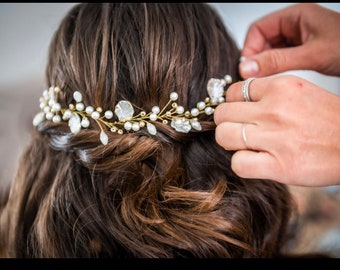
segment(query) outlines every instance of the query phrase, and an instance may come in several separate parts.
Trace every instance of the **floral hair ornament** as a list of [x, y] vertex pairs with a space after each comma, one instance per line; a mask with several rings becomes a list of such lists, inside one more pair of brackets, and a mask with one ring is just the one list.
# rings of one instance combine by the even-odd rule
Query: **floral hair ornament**
[[[207, 90], [209, 96], [203, 101], [199, 101], [195, 108], [185, 111], [184, 107], [177, 104], [178, 95], [176, 92], [172, 92], [166, 105], [161, 109], [157, 106], [153, 106], [150, 113], [142, 111], [138, 114], [134, 115], [134, 109], [130, 102], [125, 100], [119, 101], [116, 105], [114, 111], [108, 110], [103, 113], [102, 107], [95, 108], [92, 106], [86, 106], [82, 101], [82, 95], [80, 91], [75, 91], [73, 95], [74, 104], [69, 104], [69, 108], [62, 108], [58, 100], [58, 96], [61, 91], [59, 87], [51, 87], [43, 92], [40, 102], [40, 112], [36, 114], [33, 120], [33, 125], [37, 126], [46, 119], [56, 123], [63, 121], [67, 121], [71, 132], [75, 134], [79, 132], [82, 128], [87, 129], [90, 125], [89, 117], [97, 123], [101, 130], [99, 139], [105, 146], [108, 142], [108, 137], [102, 125], [109, 127], [111, 132], [117, 132], [119, 135], [125, 132], [135, 132], [146, 126], [148, 133], [152, 135], [156, 135], [157, 131], [153, 122], [158, 121], [164, 124], [169, 124], [178, 132], [188, 133], [192, 128], [196, 130], [201, 130], [201, 126], [197, 117], [201, 114], [211, 115], [214, 111], [214, 107], [225, 101], [225, 92], [224, 88], [227, 84], [231, 84], [232, 80], [231, 75], [227, 75], [222, 79], [218, 79], [212, 78], [208, 81]], [[118, 121], [109, 121], [114, 117], [114, 113], [118, 119]]]

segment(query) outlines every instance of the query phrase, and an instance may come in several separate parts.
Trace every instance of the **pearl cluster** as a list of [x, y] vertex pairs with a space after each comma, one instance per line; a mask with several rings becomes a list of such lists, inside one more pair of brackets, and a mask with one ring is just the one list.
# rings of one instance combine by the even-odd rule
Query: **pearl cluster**
[[[138, 131], [146, 126], [148, 133], [155, 136], [157, 132], [155, 125], [151, 122], [159, 121], [166, 125], [170, 122], [171, 127], [177, 131], [187, 133], [192, 129], [201, 130], [201, 126], [197, 117], [201, 114], [211, 115], [214, 111], [214, 107], [225, 101], [225, 92], [224, 87], [232, 82], [231, 75], [227, 75], [222, 79], [210, 79], [207, 86], [207, 90], [209, 95], [204, 101], [199, 101], [195, 108], [186, 111], [183, 106], [177, 105], [178, 94], [175, 92], [170, 93], [169, 100], [162, 109], [158, 106], [153, 106], [150, 113], [143, 111], [134, 116], [134, 109], [131, 103], [125, 100], [119, 101], [115, 107], [114, 112], [107, 110], [103, 113], [102, 107], [85, 106], [82, 100], [82, 95], [80, 91], [75, 91], [72, 96], [76, 104], [69, 104], [68, 108], [62, 108], [58, 100], [58, 96], [61, 91], [59, 87], [51, 87], [43, 92], [40, 102], [40, 107], [41, 111], [37, 113], [33, 120], [33, 125], [37, 126], [46, 119], [56, 123], [63, 121], [67, 121], [71, 132], [75, 134], [79, 132], [82, 128], [86, 129], [90, 126], [90, 122], [89, 118], [93, 119], [99, 126], [101, 130], [99, 138], [105, 146], [108, 142], [108, 137], [103, 128], [103, 125], [108, 127], [111, 132], [116, 132], [119, 134], [132, 131]], [[108, 121], [113, 118], [115, 114], [119, 121]]]

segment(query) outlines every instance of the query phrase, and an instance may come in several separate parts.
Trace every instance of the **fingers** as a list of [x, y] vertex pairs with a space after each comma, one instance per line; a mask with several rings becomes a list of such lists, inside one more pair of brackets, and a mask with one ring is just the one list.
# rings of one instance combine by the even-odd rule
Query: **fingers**
[[245, 78], [254, 77], [261, 77], [279, 73], [291, 70], [308, 69], [314, 66], [313, 61], [315, 60], [311, 57], [309, 48], [311, 45], [307, 45], [301, 46], [288, 48], [267, 50], [242, 61], [239, 66], [239, 70], [241, 77]]
[[[248, 81], [250, 83], [246, 85], [246, 81], [243, 81], [235, 83], [229, 87], [226, 93], [226, 99], [227, 103], [223, 103], [219, 105], [215, 108], [214, 115], [214, 120], [217, 125], [223, 122], [248, 123], [256, 123], [255, 119], [257, 119], [260, 112], [258, 106], [252, 102], [244, 102], [247, 95], [251, 101], [259, 101], [263, 95], [264, 89], [267, 89], [268, 79], [266, 78], [259, 79]], [[245, 96], [244, 92], [248, 92]]]
[[215, 138], [217, 143], [227, 150], [236, 150], [255, 149], [254, 143], [248, 136], [248, 134], [256, 134], [256, 128], [254, 124], [242, 123], [223, 122], [218, 126], [216, 127]]
[[268, 49], [282, 47], [286, 47], [287, 42], [297, 44], [301, 43], [300, 19], [301, 15], [301, 10], [305, 8], [302, 4], [297, 4], [271, 13], [264, 16], [251, 24], [248, 30], [244, 44], [244, 47], [242, 51], [242, 55], [248, 58], [261, 52]]
[[223, 122], [217, 126], [215, 132], [215, 139], [218, 144], [225, 149], [231, 151], [247, 150], [258, 151], [266, 151], [266, 149], [271, 149], [273, 144], [273, 134], [271, 131], [261, 127], [259, 125], [246, 122], [242, 123]]
[[[334, 15], [328, 11], [321, 8], [317, 5], [296, 4], [263, 17], [251, 25], [248, 31], [242, 51], [242, 55], [246, 60], [240, 63], [239, 68], [239, 72], [242, 78], [256, 77], [261, 77], [284, 72], [291, 70], [315, 70], [321, 72], [326, 72], [320, 65], [325, 62], [324, 57], [320, 57], [320, 52], [325, 52], [325, 44], [331, 44], [334, 39], [326, 34], [330, 31], [324, 27], [324, 34], [321, 27], [314, 22], [309, 14], [313, 14], [323, 18], [323, 22], [327, 22], [326, 26], [335, 24], [330, 18], [338, 19], [338, 14]], [[330, 53], [326, 51], [326, 55]]]
[[231, 167], [234, 172], [239, 176], [245, 178], [249, 178], [268, 179], [280, 181], [277, 176], [279, 175], [280, 169], [278, 167], [278, 163], [275, 159], [270, 153], [266, 152], [258, 152], [245, 150], [241, 150], [236, 152], [232, 157], [231, 162]]
[[[246, 101], [245, 99], [244, 90], [246, 91], [248, 96], [250, 100], [255, 101], [257, 100], [255, 99], [254, 98], [254, 94], [253, 92], [255, 80], [251, 80], [248, 85], [246, 85], [245, 85], [246, 81], [242, 81], [238, 82], [235, 83], [230, 86], [229, 87], [226, 92], [226, 101], [229, 102], [233, 102]], [[247, 90], [242, 87], [247, 86]]]
[[247, 89], [242, 88], [245, 86], [246, 80], [237, 82], [229, 86], [229, 87], [226, 92], [226, 101], [229, 102], [238, 102], [245, 101], [244, 91], [242, 90], [247, 90], [250, 100], [254, 102], [258, 101], [262, 98], [264, 94], [264, 90], [268, 88], [267, 87], [269, 79], [265, 78], [258, 78], [254, 79], [250, 78], [253, 80], [250, 80]]
[[223, 103], [219, 105], [215, 108], [214, 115], [214, 122], [219, 126], [222, 122], [245, 123], [249, 123], [256, 124], [258, 119], [260, 119], [261, 108], [256, 105], [256, 103], [250, 102], [226, 102], [228, 103]]
[[[295, 4], [267, 15], [254, 22], [249, 28], [242, 51], [242, 56], [248, 59], [240, 63], [239, 68], [239, 72], [242, 78], [257, 77], [266, 76], [283, 72], [290, 70], [298, 70], [311, 69], [319, 71], [319, 66], [322, 62], [319, 53], [324, 51], [324, 46], [329, 43], [327, 37], [328, 29], [325, 28], [324, 34], [319, 25], [315, 23], [312, 14], [324, 19], [323, 22], [327, 21], [327, 25], [332, 25], [335, 23], [328, 18], [338, 17], [316, 5], [306, 4]], [[321, 42], [314, 42], [319, 39]]]

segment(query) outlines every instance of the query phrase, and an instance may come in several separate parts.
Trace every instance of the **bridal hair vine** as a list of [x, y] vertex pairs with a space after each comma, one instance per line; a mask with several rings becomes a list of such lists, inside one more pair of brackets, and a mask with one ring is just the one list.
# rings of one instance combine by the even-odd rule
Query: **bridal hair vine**
[[[48, 90], [44, 90], [40, 102], [40, 112], [36, 114], [33, 120], [33, 125], [37, 126], [46, 119], [56, 123], [63, 121], [67, 121], [71, 132], [75, 134], [79, 132], [82, 128], [87, 129], [90, 125], [89, 117], [97, 123], [101, 130], [99, 138], [102, 144], [106, 145], [108, 142], [108, 137], [105, 130], [103, 129], [103, 125], [109, 128], [111, 132], [117, 132], [119, 135], [125, 132], [135, 132], [146, 126], [148, 133], [155, 136], [157, 132], [155, 125], [151, 122], [158, 121], [168, 125], [169, 121], [171, 126], [178, 132], [188, 133], [192, 128], [196, 130], [201, 130], [201, 126], [197, 117], [201, 114], [211, 115], [217, 105], [225, 101], [225, 92], [224, 88], [227, 84], [231, 84], [232, 80], [231, 75], [227, 75], [222, 79], [218, 79], [212, 78], [208, 81], [207, 90], [209, 96], [203, 101], [199, 101], [194, 109], [185, 111], [184, 107], [177, 104], [178, 94], [175, 92], [170, 93], [169, 100], [161, 110], [158, 106], [153, 106], [150, 113], [142, 111], [135, 115], [133, 106], [129, 101], [123, 100], [118, 102], [115, 107], [114, 112], [107, 110], [104, 113], [101, 107], [86, 106], [82, 101], [82, 95], [80, 91], [75, 91], [73, 94], [74, 104], [69, 104], [68, 108], [62, 108], [58, 100], [58, 96], [61, 91], [59, 87], [51, 86]], [[109, 121], [114, 117], [114, 113], [118, 119], [118, 121]]]

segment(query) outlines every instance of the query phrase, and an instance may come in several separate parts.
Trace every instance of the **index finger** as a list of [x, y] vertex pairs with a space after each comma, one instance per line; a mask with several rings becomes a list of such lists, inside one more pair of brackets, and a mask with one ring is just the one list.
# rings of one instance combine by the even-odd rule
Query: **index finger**
[[245, 40], [244, 47], [241, 54], [246, 57], [252, 56], [271, 48], [286, 46], [288, 41], [296, 45], [301, 44], [300, 31], [298, 31], [300, 21], [298, 20], [299, 16], [299, 13], [303, 7], [303, 4], [295, 4], [271, 13], [259, 19], [250, 25]]

